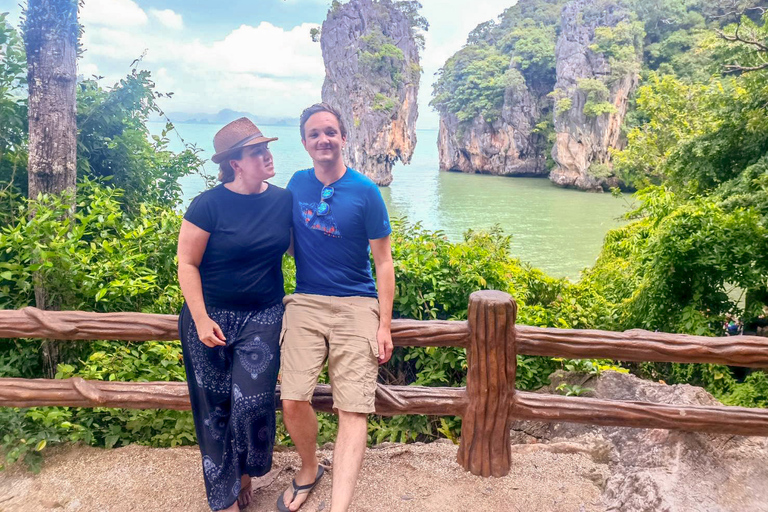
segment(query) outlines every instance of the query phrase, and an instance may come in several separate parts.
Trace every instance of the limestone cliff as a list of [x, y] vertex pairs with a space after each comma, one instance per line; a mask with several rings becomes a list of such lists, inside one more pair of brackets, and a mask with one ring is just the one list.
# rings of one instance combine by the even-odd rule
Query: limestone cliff
[[588, 190], [601, 190], [621, 184], [611, 168], [611, 150], [623, 147], [621, 129], [642, 63], [644, 28], [637, 15], [621, 3], [608, 0], [521, 0], [494, 20], [479, 25], [469, 34], [466, 45], [448, 60], [440, 71], [431, 105], [441, 114], [438, 144], [441, 169], [504, 175], [547, 175], [557, 185]]
[[548, 175], [547, 155], [550, 150], [547, 132], [552, 130], [551, 116], [552, 102], [547, 96], [556, 82], [554, 55], [557, 28], [560, 22], [559, 13], [566, 0], [522, 0], [503, 12], [497, 19], [480, 24], [468, 36], [466, 45], [446, 61], [439, 73], [431, 104], [440, 114], [438, 145], [440, 170], [513, 176]]
[[368, 176], [380, 185], [389, 185], [392, 180], [391, 166], [398, 160], [409, 164], [416, 143], [415, 124], [418, 115], [417, 100], [421, 70], [419, 63], [419, 49], [413, 13], [406, 12], [389, 0], [352, 0], [344, 4], [334, 2], [322, 27], [320, 39], [326, 74], [322, 90], [322, 100], [338, 109], [349, 132], [344, 157], [347, 164]]
[[538, 135], [532, 131], [541, 115], [537, 97], [523, 84], [517, 84], [505, 89], [503, 106], [500, 118], [492, 122], [487, 122], [482, 116], [478, 116], [467, 123], [460, 123], [458, 117], [450, 112], [441, 113], [438, 140], [439, 165], [440, 170], [513, 176], [525, 176], [546, 175], [547, 170]]
[[[627, 111], [629, 96], [636, 86], [641, 57], [639, 37], [632, 37], [633, 30], [639, 34], [632, 24], [629, 12], [616, 5], [606, 7], [600, 0], [574, 0], [563, 8], [561, 30], [556, 47], [557, 79], [554, 96], [562, 108], [556, 109], [555, 120], [556, 139], [551, 153], [556, 165], [549, 177], [557, 185], [597, 191], [621, 184], [612, 172], [610, 161], [610, 148], [622, 148], [621, 127]], [[603, 37], [624, 37], [626, 47], [633, 47], [635, 51], [627, 52], [619, 58], [600, 51], [598, 36], [601, 29]]]

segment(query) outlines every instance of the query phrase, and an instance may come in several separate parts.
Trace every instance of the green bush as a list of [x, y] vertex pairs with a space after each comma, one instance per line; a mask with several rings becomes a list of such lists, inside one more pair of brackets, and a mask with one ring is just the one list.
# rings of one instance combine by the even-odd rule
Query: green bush
[[[181, 296], [175, 274], [176, 237], [181, 223], [180, 215], [171, 208], [145, 203], [133, 205], [139, 216], [133, 217], [123, 211], [120, 190], [84, 180], [78, 187], [77, 211], [72, 219], [67, 218], [68, 203], [57, 198], [43, 196], [21, 207], [15, 222], [0, 229], [0, 308], [15, 309], [34, 304], [34, 283], [45, 286], [53, 300], [58, 300], [65, 309], [92, 311], [129, 311], [167, 313], [178, 311], [181, 304]], [[28, 218], [30, 208], [35, 208], [36, 216]]]
[[[392, 243], [397, 287], [394, 304], [395, 316], [420, 319], [466, 319], [469, 295], [476, 290], [493, 289], [509, 292], [518, 303], [518, 323], [546, 327], [585, 328], [606, 328], [613, 324], [615, 316], [608, 303], [590, 290], [562, 279], [554, 279], [512, 257], [510, 253], [511, 238], [497, 228], [486, 232], [467, 232], [463, 242], [450, 243], [442, 232], [425, 230], [419, 223], [413, 225], [402, 219], [393, 219]], [[385, 367], [386, 383], [431, 386], [461, 386], [466, 384], [467, 363], [465, 349], [450, 347], [417, 347], [413, 348], [396, 348], [392, 359]], [[441, 418], [417, 416], [403, 416], [392, 418], [373, 418], [369, 427], [369, 437], [372, 441], [389, 440], [403, 441], [428, 440], [438, 437], [459, 439], [461, 418]], [[555, 360], [541, 357], [518, 356], [517, 386], [521, 389], [536, 389], [549, 383], [548, 376], [559, 366]]]

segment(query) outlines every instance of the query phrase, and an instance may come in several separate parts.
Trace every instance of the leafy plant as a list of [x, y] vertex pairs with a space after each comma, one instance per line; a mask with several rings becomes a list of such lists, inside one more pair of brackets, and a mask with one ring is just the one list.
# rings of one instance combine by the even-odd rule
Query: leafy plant
[[594, 390], [592, 388], [588, 388], [575, 384], [570, 384], [563, 382], [557, 386], [556, 390], [559, 391], [564, 392], [563, 394], [566, 396], [581, 396]]

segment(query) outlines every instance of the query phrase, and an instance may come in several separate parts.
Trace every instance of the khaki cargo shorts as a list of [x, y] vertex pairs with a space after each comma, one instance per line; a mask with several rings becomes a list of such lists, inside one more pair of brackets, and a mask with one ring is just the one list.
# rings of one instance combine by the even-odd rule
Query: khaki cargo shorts
[[379, 322], [378, 299], [369, 297], [338, 297], [304, 294], [292, 294], [284, 298], [285, 312], [280, 340], [281, 350], [281, 400], [310, 401], [327, 356], [334, 408], [342, 411], [362, 413], [373, 413], [378, 369], [378, 349], [377, 334]]

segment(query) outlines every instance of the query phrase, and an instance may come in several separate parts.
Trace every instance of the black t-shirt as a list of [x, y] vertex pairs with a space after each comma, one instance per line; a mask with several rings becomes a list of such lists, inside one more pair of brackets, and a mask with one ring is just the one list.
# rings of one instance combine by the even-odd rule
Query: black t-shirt
[[291, 211], [292, 203], [290, 191], [269, 184], [267, 189], [260, 194], [246, 195], [234, 193], [221, 184], [212, 189], [204, 192], [192, 201], [184, 217], [188, 221], [211, 234], [199, 268], [201, 277], [204, 298], [206, 305], [220, 308], [238, 310], [254, 310], [271, 306], [281, 301], [284, 295], [284, 286], [281, 266], [282, 256], [289, 247], [292, 218]]

